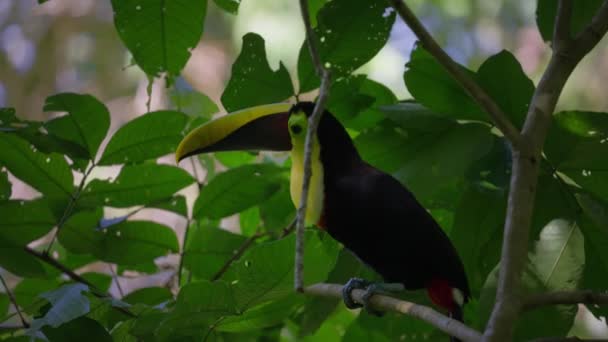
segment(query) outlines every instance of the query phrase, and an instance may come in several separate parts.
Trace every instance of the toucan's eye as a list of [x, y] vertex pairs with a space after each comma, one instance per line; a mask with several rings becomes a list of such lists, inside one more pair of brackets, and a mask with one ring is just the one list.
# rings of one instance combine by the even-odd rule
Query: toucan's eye
[[296, 124], [297, 125], [292, 125], [291, 128], [292, 133], [297, 135], [298, 134], [302, 131], [302, 127], [301, 126]]

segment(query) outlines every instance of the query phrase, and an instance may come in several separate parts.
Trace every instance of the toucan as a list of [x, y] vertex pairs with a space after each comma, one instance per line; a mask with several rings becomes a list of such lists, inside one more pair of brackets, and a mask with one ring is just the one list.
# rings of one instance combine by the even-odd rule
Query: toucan
[[[462, 308], [471, 295], [463, 265], [455, 248], [439, 225], [408, 189], [392, 176], [366, 163], [361, 157], [345, 128], [327, 109], [322, 116], [313, 142], [312, 155], [312, 172], [306, 216], [306, 222], [317, 226], [343, 245], [390, 284], [398, 284], [407, 290], [426, 289], [431, 301], [448, 312], [452, 318], [462, 321]], [[290, 151], [292, 160], [290, 183], [291, 198], [295, 207], [299, 206], [303, 176], [304, 148], [309, 122], [315, 104], [311, 102], [300, 102], [296, 104], [281, 103], [257, 106], [226, 115], [202, 125], [189, 133], [178, 146], [175, 157], [178, 162], [186, 157], [202, 153], [233, 150], [261, 150]], [[344, 302], [350, 308], [361, 307], [349, 296], [353, 288], [367, 288], [366, 298], [370, 297], [378, 288], [361, 279], [352, 278], [344, 288]]]

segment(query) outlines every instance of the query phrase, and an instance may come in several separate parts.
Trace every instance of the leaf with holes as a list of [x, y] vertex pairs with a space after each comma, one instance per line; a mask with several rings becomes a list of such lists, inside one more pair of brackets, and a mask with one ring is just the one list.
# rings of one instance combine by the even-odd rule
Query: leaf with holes
[[94, 180], [89, 183], [84, 190], [78, 203], [84, 207], [110, 206], [117, 207], [126, 207], [150, 204], [159, 201], [164, 200], [183, 188], [195, 182], [188, 172], [180, 168], [168, 165], [146, 164], [139, 165], [128, 165], [123, 167], [120, 173], [113, 182], [100, 180]]
[[[315, 29], [319, 51], [322, 63], [331, 70], [333, 79], [348, 75], [373, 58], [387, 42], [392, 27], [395, 20], [395, 14], [389, 4], [380, 0], [334, 0], [326, 3], [319, 11], [317, 17], [317, 25]], [[300, 84], [300, 93], [308, 92], [319, 86], [320, 81], [315, 71], [306, 42], [304, 42], [299, 53], [297, 70]]]
[[156, 76], [165, 72], [172, 76], [178, 76], [190, 56], [190, 50], [196, 46], [202, 36], [207, 5], [207, 0], [112, 0], [112, 6], [114, 10], [114, 23], [121, 38], [133, 56], [136, 62], [147, 75]]
[[145, 114], [129, 122], [122, 127], [113, 135], [106, 148], [99, 162], [100, 165], [123, 164], [136, 163], [147, 160], [156, 158], [173, 152], [180, 141], [183, 137], [184, 130], [188, 119], [186, 115], [180, 112], [172, 111], [158, 111]]
[[88, 159], [94, 160], [98, 149], [101, 143], [107, 134], [110, 124], [110, 114], [104, 104], [91, 95], [87, 95], [70, 93], [61, 93], [47, 98], [43, 110], [48, 112], [50, 111], [67, 112], [67, 115], [56, 118], [46, 122], [44, 126], [49, 133], [60, 138], [76, 144], [84, 148], [88, 153]]
[[66, 200], [70, 198], [74, 189], [72, 172], [69, 167], [63, 156], [54, 153], [46, 155], [40, 152], [32, 145], [12, 134], [6, 133], [0, 133], [0, 162], [15, 176], [50, 198], [53, 199]]
[[232, 67], [232, 75], [222, 95], [221, 101], [227, 111], [232, 112], [241, 109], [258, 105], [282, 101], [288, 98], [294, 94], [293, 86], [288, 72], [284, 65], [280, 63], [279, 70], [273, 71], [268, 64], [263, 38], [257, 34], [253, 33], [247, 33], [243, 38], [242, 50]]

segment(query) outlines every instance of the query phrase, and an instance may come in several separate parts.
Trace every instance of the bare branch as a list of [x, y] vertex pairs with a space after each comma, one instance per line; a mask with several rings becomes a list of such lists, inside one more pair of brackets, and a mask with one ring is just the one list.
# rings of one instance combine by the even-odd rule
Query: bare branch
[[[513, 327], [521, 308], [522, 303], [519, 293], [521, 277], [526, 261], [529, 234], [539, 172], [541, 153], [555, 107], [563, 88], [572, 72], [580, 61], [599, 41], [608, 29], [608, 0], [606, 0], [590, 24], [580, 35], [558, 50], [554, 50], [550, 61], [535, 91], [530, 103], [526, 120], [522, 132], [523, 144], [520, 150], [514, 151], [510, 189], [504, 233], [497, 291], [496, 302], [484, 333], [484, 341], [499, 341], [512, 340]], [[564, 17], [558, 23], [563, 25]]]
[[[482, 335], [477, 331], [456, 320], [450, 318], [428, 307], [410, 302], [383, 295], [375, 295], [370, 298], [369, 304], [375, 309], [394, 312], [418, 318], [430, 324], [448, 334], [456, 337], [464, 341], [479, 341]], [[336, 284], [319, 283], [309, 286], [304, 289], [304, 294], [315, 296], [342, 298], [342, 285]], [[352, 291], [352, 298], [357, 302], [363, 304], [364, 290], [356, 289]]]
[[570, 29], [571, 17], [573, 4], [573, 0], [560, 0], [558, 4], [557, 14], [553, 33], [553, 37], [552, 42], [554, 50], [559, 50], [565, 47], [569, 43], [571, 38]]
[[307, 0], [300, 0], [300, 8], [306, 32], [306, 38], [313, 63], [317, 74], [321, 79], [320, 91], [312, 114], [309, 118], [309, 123], [306, 136], [305, 145], [304, 168], [302, 189], [300, 205], [297, 211], [296, 222], [296, 235], [294, 283], [296, 290], [301, 292], [303, 288], [304, 233], [306, 213], [308, 196], [312, 171], [311, 163], [314, 138], [324, 109], [328, 94], [331, 74], [322, 64], [317, 43], [317, 39], [311, 24]]
[[18, 315], [21, 321], [23, 329], [24, 328], [29, 328], [29, 325], [27, 321], [23, 315], [19, 306], [17, 303], [15, 298], [13, 294], [4, 279], [0, 273], [0, 281], [5, 289], [5, 293], [6, 293], [10, 301], [14, 307], [16, 312]]
[[548, 293], [536, 294], [528, 296], [524, 301], [522, 309], [525, 310], [532, 310], [542, 306], [566, 304], [586, 304], [590, 305], [594, 304], [599, 305], [608, 305], [608, 293], [600, 293], [589, 290], [583, 290], [581, 291], [560, 291]]
[[518, 130], [491, 97], [468, 75], [461, 68], [438, 44], [413, 13], [403, 0], [388, 0], [392, 5], [405, 23], [407, 24], [417, 37], [422, 45], [469, 94], [474, 101], [478, 104], [489, 114], [497, 128], [501, 131], [515, 149], [518, 149], [521, 145], [521, 136]]

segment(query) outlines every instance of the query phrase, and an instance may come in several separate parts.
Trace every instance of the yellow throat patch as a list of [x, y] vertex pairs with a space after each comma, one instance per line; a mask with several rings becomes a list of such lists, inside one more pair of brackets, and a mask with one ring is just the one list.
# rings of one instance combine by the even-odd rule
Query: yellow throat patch
[[[304, 152], [304, 148], [308, 125], [308, 120], [306, 114], [302, 112], [296, 112], [290, 116], [288, 125], [292, 143], [292, 149], [291, 154], [292, 162], [290, 182], [290, 192], [292, 201], [297, 209], [300, 205], [303, 179]], [[320, 146], [317, 135], [314, 138], [311, 165], [312, 169], [312, 173], [307, 204], [306, 220], [307, 224], [317, 224], [322, 214], [324, 197], [323, 178], [323, 166], [320, 157]]]

